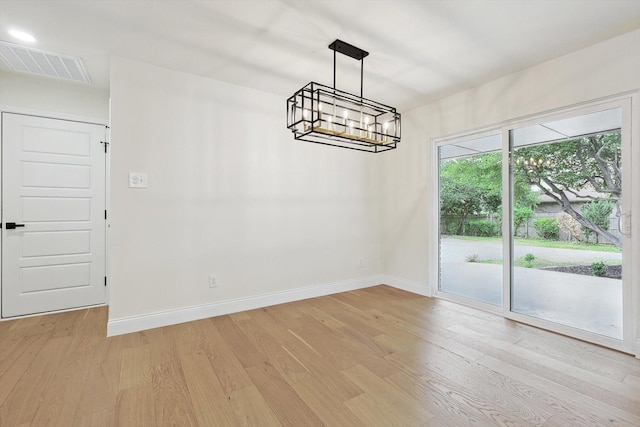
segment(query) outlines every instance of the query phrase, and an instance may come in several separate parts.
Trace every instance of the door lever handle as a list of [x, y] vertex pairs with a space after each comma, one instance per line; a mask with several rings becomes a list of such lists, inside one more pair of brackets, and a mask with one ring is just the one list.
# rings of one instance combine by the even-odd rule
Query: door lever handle
[[5, 223], [5, 228], [8, 229], [14, 229], [20, 227], [25, 227], [25, 224], [17, 224], [14, 222], [9, 222]]

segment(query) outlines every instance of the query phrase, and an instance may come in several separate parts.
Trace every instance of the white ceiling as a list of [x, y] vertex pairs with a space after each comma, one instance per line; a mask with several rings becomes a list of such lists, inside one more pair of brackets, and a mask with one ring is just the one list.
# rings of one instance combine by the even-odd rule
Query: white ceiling
[[[364, 96], [405, 109], [449, 95], [633, 30], [640, 28], [640, 0], [253, 0], [0, 0], [0, 40], [16, 43], [6, 32], [12, 27], [30, 31], [37, 39], [36, 49], [82, 57], [93, 85], [108, 89], [109, 55], [116, 55], [270, 92], [287, 97], [311, 80], [332, 85], [333, 55], [327, 44], [338, 38], [370, 52], [364, 63]], [[338, 89], [359, 93], [359, 62], [338, 54]]]

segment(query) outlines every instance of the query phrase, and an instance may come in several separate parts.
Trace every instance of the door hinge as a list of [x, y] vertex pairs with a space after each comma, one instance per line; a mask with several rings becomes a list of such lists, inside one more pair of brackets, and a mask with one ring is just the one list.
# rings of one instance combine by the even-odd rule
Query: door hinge
[[105, 276], [104, 279], [104, 285], [106, 288], [107, 284], [107, 276]]
[[107, 217], [107, 210], [104, 210], [104, 218], [106, 221]]
[[100, 141], [100, 143], [104, 145], [104, 150], [106, 154], [107, 152], [108, 146], [110, 143], [106, 141]]

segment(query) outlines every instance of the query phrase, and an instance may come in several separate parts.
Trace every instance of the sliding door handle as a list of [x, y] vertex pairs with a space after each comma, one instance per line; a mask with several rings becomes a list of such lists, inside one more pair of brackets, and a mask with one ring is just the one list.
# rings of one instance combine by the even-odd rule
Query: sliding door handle
[[631, 237], [631, 214], [627, 212], [622, 212], [618, 217], [618, 230], [620, 234], [626, 237]]
[[25, 227], [25, 224], [17, 224], [14, 222], [9, 222], [5, 223], [5, 228], [8, 229], [15, 229], [19, 227]]

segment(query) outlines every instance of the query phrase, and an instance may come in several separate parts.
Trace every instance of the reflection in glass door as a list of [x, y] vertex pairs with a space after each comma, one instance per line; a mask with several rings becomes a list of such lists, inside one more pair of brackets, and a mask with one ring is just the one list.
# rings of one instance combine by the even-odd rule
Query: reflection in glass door
[[[623, 295], [622, 272], [624, 235], [618, 227], [624, 211], [623, 178], [622, 108], [613, 108], [571, 118], [539, 124], [509, 131], [511, 159], [510, 177], [512, 184], [512, 230], [513, 246], [511, 277], [511, 311], [543, 320], [619, 340], [623, 340]], [[530, 205], [523, 205], [518, 194], [524, 187], [529, 193]]]

